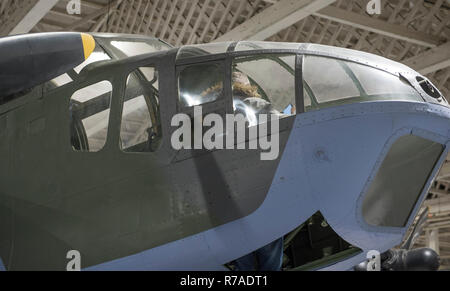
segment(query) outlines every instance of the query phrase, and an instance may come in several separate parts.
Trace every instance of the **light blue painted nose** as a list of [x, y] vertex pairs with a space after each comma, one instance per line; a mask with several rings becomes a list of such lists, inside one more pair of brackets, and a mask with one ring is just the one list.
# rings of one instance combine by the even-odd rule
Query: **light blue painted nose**
[[[405, 232], [416, 214], [430, 184], [447, 154], [450, 140], [450, 109], [444, 106], [425, 103], [401, 102], [371, 102], [346, 105], [298, 115], [288, 143], [283, 155], [278, 174], [287, 182], [284, 187], [281, 182], [278, 190], [282, 193], [296, 192], [298, 204], [292, 201], [283, 209], [289, 209], [294, 205], [303, 211], [309, 212], [303, 205], [315, 208], [321, 212], [336, 232], [347, 241], [365, 250], [375, 249], [384, 251], [400, 243]], [[397, 221], [373, 222], [376, 217], [386, 215], [380, 210], [401, 201], [395, 196], [400, 187], [386, 191], [372, 183], [387, 183], [393, 179], [414, 179], [420, 174], [423, 179], [423, 184], [418, 183], [412, 191], [416, 191], [398, 214]], [[383, 167], [383, 162], [391, 155], [390, 163], [403, 171], [410, 171], [407, 163], [402, 166], [402, 161], [407, 162], [408, 157], [414, 157], [428, 147], [432, 147], [428, 157], [423, 158], [422, 163], [429, 162], [421, 173], [411, 171], [402, 176], [391, 169], [389, 163]], [[371, 215], [363, 215], [363, 202], [372, 191], [372, 197], [366, 200], [366, 210], [371, 202], [376, 203]], [[420, 158], [409, 166], [421, 164]]]

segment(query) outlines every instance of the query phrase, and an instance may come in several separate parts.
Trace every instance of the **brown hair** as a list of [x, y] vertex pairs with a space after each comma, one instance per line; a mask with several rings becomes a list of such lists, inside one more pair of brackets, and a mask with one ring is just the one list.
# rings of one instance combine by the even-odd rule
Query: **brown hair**
[[[261, 95], [258, 93], [258, 89], [255, 85], [246, 84], [238, 82], [234, 82], [233, 85], [233, 95], [238, 95], [248, 97], [259, 97], [260, 99]], [[223, 84], [224, 83], [220, 82], [201, 93], [201, 96], [204, 97], [210, 94], [220, 92], [223, 88]]]
[[223, 85], [223, 84], [224, 83], [220, 82], [215, 85], [211, 87], [210, 87], [201, 93], [201, 96], [204, 97], [212, 93], [217, 93], [221, 91], [222, 91]]
[[246, 96], [249, 97], [261, 97], [259, 93], [258, 92], [258, 88], [255, 86], [249, 84], [245, 84], [238, 82], [234, 82], [233, 85], [233, 94]]

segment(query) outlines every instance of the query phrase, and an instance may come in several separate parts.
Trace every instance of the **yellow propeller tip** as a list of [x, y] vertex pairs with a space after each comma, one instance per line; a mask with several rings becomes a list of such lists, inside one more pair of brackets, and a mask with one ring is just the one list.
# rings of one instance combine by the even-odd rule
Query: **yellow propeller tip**
[[82, 42], [84, 51], [84, 54], [85, 60], [89, 57], [94, 50], [95, 48], [95, 42], [94, 38], [90, 35], [89, 34], [81, 33]]

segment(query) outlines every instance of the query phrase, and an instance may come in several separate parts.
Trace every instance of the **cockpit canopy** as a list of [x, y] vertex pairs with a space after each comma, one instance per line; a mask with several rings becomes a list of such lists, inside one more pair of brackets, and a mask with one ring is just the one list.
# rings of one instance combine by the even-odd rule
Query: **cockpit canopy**
[[[204, 112], [231, 112], [243, 114], [250, 127], [262, 122], [259, 116], [263, 114], [277, 115], [281, 119], [300, 113], [309, 112], [352, 103], [383, 101], [398, 101], [431, 102], [443, 105], [448, 105], [437, 89], [425, 78], [406, 66], [384, 58], [370, 54], [346, 49], [312, 44], [242, 41], [184, 46], [171, 52], [176, 53], [174, 66], [176, 71], [175, 80], [159, 80], [158, 69], [151, 67], [140, 68], [127, 79], [127, 84], [137, 84], [133, 87], [147, 90], [147, 94], [138, 94], [134, 97], [147, 96], [146, 102], [133, 102], [141, 106], [131, 106], [126, 118], [134, 121], [144, 107], [159, 106], [159, 93], [158, 80], [177, 88], [179, 96], [167, 96], [177, 98], [177, 111], [190, 112], [193, 107], [199, 105], [204, 106]], [[94, 35], [98, 45], [90, 58], [74, 69], [49, 82], [49, 87], [54, 88], [71, 82], [95, 63], [121, 59], [144, 54], [150, 54], [171, 49], [169, 45], [157, 39], [145, 37], [121, 35]], [[109, 110], [109, 105], [93, 109], [94, 104], [110, 103], [112, 87], [109, 82], [100, 82], [90, 90], [88, 101], [81, 95], [72, 97], [72, 107], [84, 108], [89, 105], [91, 114]], [[107, 132], [99, 128], [97, 120], [93, 119], [92, 123], [84, 122], [85, 131], [89, 133], [91, 127], [95, 129], [95, 138], [104, 142]], [[96, 103], [89, 100], [102, 96], [107, 92], [108, 96]], [[91, 145], [90, 150], [103, 147], [101, 142], [95, 147]], [[105, 111], [103, 120], [107, 121], [109, 111]], [[172, 65], [172, 54], [165, 62]], [[133, 140], [141, 139], [130, 135]]]
[[[295, 106], [270, 94], [264, 87], [276, 86], [278, 80], [286, 71], [295, 76], [295, 58], [287, 58], [286, 56], [303, 55], [302, 64], [297, 68], [302, 70], [306, 111], [327, 107], [357, 102], [384, 100], [405, 100], [436, 103], [443, 105], [449, 104], [439, 91], [425, 78], [407, 66], [379, 56], [359, 51], [315, 44], [245, 41], [235, 42], [214, 43], [184, 46], [179, 49], [177, 56], [177, 63], [188, 63], [192, 61], [215, 56], [234, 56], [233, 73], [237, 71], [246, 74], [252, 84], [259, 87], [259, 94], [264, 95], [265, 101], [278, 103], [278, 110], [284, 111], [280, 106]], [[264, 59], [270, 59], [286, 69], [272, 71], [275, 67], [266, 61], [256, 61]], [[184, 92], [189, 91], [183, 85], [180, 91], [180, 101], [184, 106]], [[244, 66], [238, 59], [245, 59], [240, 56], [246, 56], [248, 60], [254, 60]], [[218, 84], [218, 80], [213, 80], [215, 74], [210, 74], [210, 83]], [[187, 98], [191, 100], [196, 98], [187, 92]], [[197, 105], [205, 102], [194, 101], [193, 104]], [[287, 87], [295, 85], [286, 83]], [[284, 94], [284, 98], [290, 99]]]
[[[258, 114], [269, 113], [278, 115], [282, 118], [298, 113], [312, 111], [352, 103], [380, 101], [399, 101], [430, 102], [447, 105], [446, 101], [439, 92], [427, 79], [405, 65], [371, 54], [341, 48], [312, 44], [242, 41], [184, 46], [179, 49], [177, 55], [179, 102], [181, 109], [220, 101], [225, 93], [224, 84], [231, 83], [234, 112], [243, 113], [251, 125], [257, 123]], [[231, 74], [227, 72], [228, 63], [224, 60], [231, 58]]]

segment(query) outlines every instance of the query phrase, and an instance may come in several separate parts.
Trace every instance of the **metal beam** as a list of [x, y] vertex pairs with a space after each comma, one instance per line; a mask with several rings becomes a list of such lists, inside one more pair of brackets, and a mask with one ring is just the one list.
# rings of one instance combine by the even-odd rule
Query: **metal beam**
[[438, 255], [440, 254], [439, 237], [439, 229], [434, 229], [430, 230], [427, 230], [427, 247], [433, 249]]
[[215, 40], [215, 42], [226, 41], [249, 40], [264, 40], [272, 36], [282, 30], [309, 16], [315, 12], [335, 2], [337, 0], [282, 0], [264, 10]]
[[[8, 35], [15, 26], [19, 23], [32, 8], [37, 2], [37, 0], [31, 0], [13, 4], [15, 3], [11, 1], [6, 1], [2, 3], [3, 11], [0, 20], [0, 36], [4, 36]], [[5, 2], [8, 6], [3, 6]]]
[[423, 206], [429, 208], [429, 213], [432, 214], [437, 214], [445, 212], [450, 212], [450, 197], [442, 197], [444, 198], [439, 198], [427, 200], [424, 202]]
[[[108, 4], [109, 6], [109, 11], [106, 13], [104, 15], [101, 19], [97, 20], [97, 22], [91, 29], [91, 31], [96, 32], [98, 32], [101, 27], [108, 19], [116, 11], [118, 11], [118, 6], [124, 1], [122, 0], [117, 0], [110, 4]], [[143, 19], [145, 14], [144, 12], [142, 20]], [[139, 31], [136, 32], [139, 33]]]
[[436, 179], [437, 180], [445, 179], [446, 178], [450, 177], [450, 162], [446, 162], [442, 167], [438, 176]]
[[403, 63], [413, 68], [421, 74], [426, 75], [442, 69], [446, 68], [450, 66], [450, 41], [444, 44], [426, 51], [421, 54], [406, 60]]
[[39, 0], [29, 11], [18, 23], [9, 33], [9, 35], [19, 34], [24, 33], [28, 33], [53, 7], [57, 4], [58, 0]]
[[391, 23], [372, 17], [370, 17], [360, 13], [356, 13], [342, 9], [333, 6], [329, 6], [313, 14], [326, 19], [327, 19], [358, 28], [366, 30], [386, 36], [416, 44], [429, 47], [436, 47], [439, 43], [440, 39], [431, 35], [409, 29], [406, 27]]

